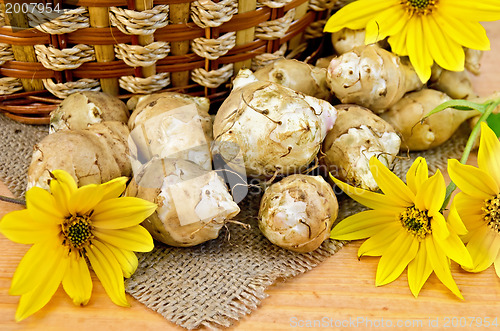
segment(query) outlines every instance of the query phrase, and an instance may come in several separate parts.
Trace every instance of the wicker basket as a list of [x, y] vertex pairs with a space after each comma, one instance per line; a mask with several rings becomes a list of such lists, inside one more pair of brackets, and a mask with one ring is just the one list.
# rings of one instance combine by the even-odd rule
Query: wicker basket
[[12, 118], [29, 123], [47, 123], [49, 114], [61, 99], [76, 91], [98, 90], [124, 98], [134, 94], [142, 94], [168, 90], [208, 97], [213, 101], [220, 101], [227, 95], [231, 78], [243, 67], [255, 69], [283, 56], [291, 57], [310, 55], [319, 43], [310, 41], [321, 39], [323, 27], [329, 11], [336, 0], [238, 0], [156, 0], [47, 0], [45, 5], [61, 11], [56, 15], [45, 10], [31, 9], [35, 14], [22, 12], [19, 5], [17, 13], [12, 13], [12, 3], [27, 3], [35, 1], [0, 0], [3, 4], [0, 22], [0, 109]]

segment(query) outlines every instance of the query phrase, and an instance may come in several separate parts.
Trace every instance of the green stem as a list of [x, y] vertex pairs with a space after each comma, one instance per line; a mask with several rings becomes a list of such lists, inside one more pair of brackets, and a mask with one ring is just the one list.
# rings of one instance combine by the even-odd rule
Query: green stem
[[9, 202], [9, 203], [13, 203], [21, 205], [26, 205], [26, 201], [21, 199], [12, 198], [0, 195], [0, 201]]
[[[500, 105], [500, 97], [497, 100], [490, 101], [486, 104], [486, 108], [473, 128], [466, 144], [464, 151], [459, 163], [466, 164], [480, 130], [480, 123], [486, 120], [497, 106]], [[452, 180], [446, 189], [446, 194], [444, 202], [440, 210], [444, 210], [447, 206], [451, 198], [453, 192], [457, 186]]]

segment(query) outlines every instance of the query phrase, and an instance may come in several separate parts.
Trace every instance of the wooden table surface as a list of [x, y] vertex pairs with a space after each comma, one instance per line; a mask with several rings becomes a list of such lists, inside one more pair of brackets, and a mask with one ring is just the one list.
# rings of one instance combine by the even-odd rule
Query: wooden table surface
[[[440, 329], [459, 328], [464, 330], [477, 329], [488, 321], [493, 322], [500, 312], [500, 281], [492, 268], [474, 275], [463, 271], [453, 262], [451, 271], [466, 301], [458, 299], [432, 274], [416, 300], [408, 289], [406, 273], [392, 283], [381, 287], [374, 286], [376, 269], [379, 258], [364, 257], [358, 261], [355, 254], [362, 241], [350, 243], [313, 270], [290, 280], [271, 286], [267, 291], [269, 297], [264, 300], [258, 309], [235, 324], [231, 330], [286, 330], [316, 322], [320, 327], [334, 329], [377, 329], [383, 327], [391, 327], [399, 329]], [[131, 330], [142, 329], [183, 330], [128, 296], [132, 308], [118, 307], [111, 302], [95, 277], [92, 298], [86, 307], [75, 307], [61, 287], [46, 307], [20, 323], [13, 321], [19, 297], [7, 295], [11, 279], [17, 265], [29, 247], [11, 242], [0, 234], [0, 330], [28, 330], [32, 329], [55, 330]], [[479, 94], [485, 96], [500, 89], [500, 21], [484, 23], [493, 48], [483, 56], [481, 77], [473, 77], [474, 87]], [[18, 209], [16, 205], [0, 202], [0, 218], [10, 211]], [[0, 181], [0, 194], [11, 195], [6, 187]]]

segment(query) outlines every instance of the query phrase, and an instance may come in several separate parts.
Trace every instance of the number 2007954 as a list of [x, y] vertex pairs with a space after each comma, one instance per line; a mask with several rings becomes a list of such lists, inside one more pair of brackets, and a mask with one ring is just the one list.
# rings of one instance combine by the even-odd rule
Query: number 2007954
[[50, 4], [38, 3], [5, 3], [5, 14], [18, 14], [22, 13], [24, 14], [31, 13], [35, 14], [40, 13], [48, 13], [57, 12], [61, 11], [59, 3], [54, 5]]

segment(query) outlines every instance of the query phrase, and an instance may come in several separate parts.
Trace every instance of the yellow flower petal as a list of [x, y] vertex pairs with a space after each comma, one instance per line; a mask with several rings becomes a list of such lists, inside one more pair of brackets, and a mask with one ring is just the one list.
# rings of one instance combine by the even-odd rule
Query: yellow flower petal
[[395, 223], [387, 224], [385, 228], [369, 238], [359, 247], [358, 252], [358, 259], [363, 256], [382, 256], [390, 245], [403, 230], [400, 224]]
[[465, 54], [462, 45], [450, 38], [443, 31], [432, 15], [422, 16], [424, 33], [427, 38], [426, 40], [430, 53], [432, 57], [438, 65], [447, 70], [454, 71], [464, 71]]
[[408, 271], [407, 269], [408, 278], [408, 282], [410, 290], [415, 297], [417, 297], [421, 289], [429, 277], [433, 270], [427, 255], [427, 252], [425, 243], [421, 242], [416, 256], [408, 265]]
[[369, 210], [367, 211], [360, 212], [348, 217], [343, 220], [332, 229], [330, 236], [330, 238], [340, 240], [352, 240], [361, 239], [372, 236], [380, 231], [385, 227], [392, 223], [396, 223], [395, 214], [390, 212], [385, 212], [377, 210]]
[[364, 28], [369, 21], [371, 19], [382, 11], [393, 6], [398, 4], [398, 0], [388, 0], [384, 1], [374, 0], [359, 0], [346, 5], [329, 18], [324, 28], [324, 32], [335, 32], [340, 30], [345, 27], [352, 29], [359, 29]]
[[119, 197], [124, 191], [126, 187], [126, 185], [128, 178], [126, 177], [119, 177], [107, 182], [100, 185], [101, 187], [104, 191], [104, 195], [102, 200], [106, 200]]
[[407, 43], [407, 39], [408, 25], [407, 22], [400, 33], [389, 37], [388, 39], [388, 43], [390, 44], [392, 52], [400, 56], [407, 56], [408, 54]]
[[380, 189], [386, 194], [386, 199], [389, 199], [393, 201], [397, 204], [402, 207], [406, 207], [410, 206], [414, 204], [415, 194], [406, 186], [404, 182], [391, 171], [381, 162], [375, 157], [371, 157], [369, 163], [371, 172]]
[[451, 179], [462, 192], [474, 197], [484, 199], [488, 199], [496, 195], [499, 189], [497, 184], [493, 178], [487, 173], [482, 170], [472, 166], [462, 164], [455, 159], [450, 159], [448, 162], [448, 172]]
[[85, 258], [79, 256], [79, 252], [71, 252], [69, 255], [69, 262], [68, 269], [62, 280], [62, 284], [65, 291], [72, 300], [75, 305], [85, 305], [89, 302], [91, 295], [93, 286], [88, 266]]
[[405, 17], [406, 13], [402, 6], [393, 6], [381, 12], [371, 20], [367, 23], [365, 31], [365, 44], [371, 44], [383, 39], [389, 36], [396, 34], [402, 30], [406, 23], [407, 19]]
[[68, 205], [68, 209], [71, 215], [86, 215], [96, 207], [102, 199], [104, 195], [102, 188], [98, 185], [93, 184], [89, 184], [81, 187], [76, 190], [70, 197]]
[[46, 266], [50, 268], [50, 272], [37, 275], [42, 279], [38, 280], [39, 285], [29, 292], [21, 296], [15, 317], [16, 321], [20, 321], [38, 311], [48, 303], [58, 288], [65, 273], [66, 272], [69, 260], [65, 254], [65, 250], [61, 247], [55, 255], [57, 256], [56, 263]]
[[418, 157], [412, 164], [406, 175], [407, 186], [411, 189], [415, 195], [420, 189], [422, 185], [428, 178], [428, 166], [426, 160], [422, 157]]
[[433, 215], [428, 215], [432, 217], [431, 222], [431, 228], [433, 236], [440, 240], [444, 240], [450, 235], [445, 218], [444, 217], [441, 213], [437, 212]]
[[463, 297], [460, 292], [452, 276], [450, 268], [450, 263], [448, 259], [444, 253], [441, 248], [437, 247], [432, 236], [429, 236], [425, 238], [424, 242], [426, 246], [427, 254], [430, 263], [436, 275], [443, 284], [455, 294], [455, 295], [463, 300]]
[[157, 206], [155, 204], [145, 200], [133, 197], [122, 197], [103, 201], [94, 208], [94, 212], [92, 216], [93, 225], [98, 228], [105, 229], [116, 229], [129, 227], [137, 225], [143, 221], [155, 211]]
[[44, 241], [46, 237], [55, 237], [61, 228], [54, 224], [48, 224], [44, 222], [39, 222], [32, 219], [29, 211], [25, 209], [24, 210], [14, 211], [7, 214], [0, 220], [0, 232], [5, 236], [12, 241], [23, 244], [33, 244], [37, 242]]
[[478, 199], [474, 197], [468, 195], [462, 192], [458, 192], [453, 199], [453, 203], [464, 224], [469, 232], [474, 230], [484, 225], [483, 214], [482, 208], [484, 205], [484, 199]]
[[498, 277], [500, 278], [500, 253], [496, 258], [494, 264], [495, 271]]
[[443, 13], [442, 15], [447, 17], [449, 16], [453, 16], [462, 21], [491, 21], [500, 20], [500, 3], [496, 0], [483, 0], [479, 1], [463, 0], [440, 0], [439, 7], [439, 12]]
[[464, 267], [469, 269], [473, 267], [473, 262], [471, 257], [468, 251], [461, 240], [458, 235], [454, 233], [448, 224], [448, 228], [450, 235], [444, 240], [438, 240], [436, 237], [434, 241], [448, 257]]
[[[499, 139], [493, 131], [485, 122], [481, 122], [481, 132], [480, 143], [478, 153], [478, 167], [482, 170], [490, 175], [495, 181], [498, 187], [500, 187], [500, 143]], [[498, 190], [497, 193], [500, 193]]]
[[454, 200], [453, 199], [452, 203], [447, 220], [449, 224], [453, 230], [457, 235], [466, 235], [468, 232], [460, 216], [456, 207], [456, 201]]
[[490, 50], [490, 43], [484, 28], [477, 22], [473, 22], [467, 19], [456, 18], [450, 15], [441, 15], [440, 12], [436, 12], [433, 16], [438, 24], [447, 35], [451, 39], [463, 46], [474, 49], [481, 50]]
[[438, 168], [435, 174], [425, 181], [420, 188], [416, 196], [415, 201], [415, 205], [418, 209], [423, 210], [428, 210], [432, 216], [439, 211], [444, 201], [446, 193], [446, 185], [443, 177], [441, 173]]
[[125, 293], [123, 275], [120, 264], [118, 262], [111, 251], [102, 243], [95, 239], [93, 243], [86, 252], [92, 267], [108, 295], [115, 304], [126, 307], [130, 306], [126, 298]]
[[97, 227], [93, 230], [93, 234], [101, 241], [115, 246], [119, 248], [124, 249], [141, 252], [149, 252], [155, 247], [150, 233], [143, 227], [138, 225], [127, 228], [121, 229], [102, 229]]
[[71, 175], [65, 171], [61, 170], [55, 170], [51, 172], [53, 178], [50, 182], [50, 190], [55, 199], [57, 205], [62, 210], [64, 214], [67, 214], [69, 200], [71, 196], [77, 188], [77, 184]]
[[419, 247], [419, 242], [414, 236], [409, 234], [406, 232], [401, 232], [383, 254], [378, 265], [376, 275], [376, 286], [381, 286], [389, 283], [398, 278], [405, 269], [411, 260], [412, 261], [415, 257]]
[[474, 265], [472, 269], [463, 269], [473, 272], [479, 272], [485, 270], [490, 267], [497, 257], [500, 249], [500, 239], [498, 235], [487, 226], [483, 226], [475, 231], [472, 235], [466, 247], [471, 255]]
[[10, 289], [9, 294], [14, 295], [20, 295], [25, 294], [31, 291], [40, 284], [40, 282], [50, 274], [58, 261], [63, 255], [63, 246], [59, 243], [57, 237], [47, 237], [45, 241], [33, 245], [24, 256], [19, 263], [13, 276]]
[[31, 215], [32, 219], [38, 222], [49, 225], [57, 224], [61, 224], [67, 215], [67, 213], [61, 209], [54, 198], [50, 193], [43, 189], [38, 187], [34, 187], [26, 192], [26, 201], [27, 209]]
[[431, 75], [431, 67], [433, 64], [433, 60], [425, 42], [425, 37], [423, 33], [422, 20], [421, 16], [414, 16], [408, 23], [408, 29], [406, 39], [406, 44], [410, 61], [421, 81], [424, 83], [428, 81]]
[[330, 174], [330, 178], [334, 181], [335, 184], [341, 188], [344, 193], [345, 193], [354, 200], [369, 208], [374, 209], [386, 211], [390, 211], [398, 214], [403, 211], [406, 207], [397, 206], [392, 203], [392, 201], [388, 201], [387, 197], [385, 195], [373, 192], [352, 186], [345, 183], [337, 179]]
[[115, 257], [120, 265], [122, 269], [123, 274], [125, 278], [129, 278], [136, 270], [138, 266], [138, 261], [137, 257], [133, 251], [118, 248], [112, 245], [107, 244], [106, 246], [108, 247]]

